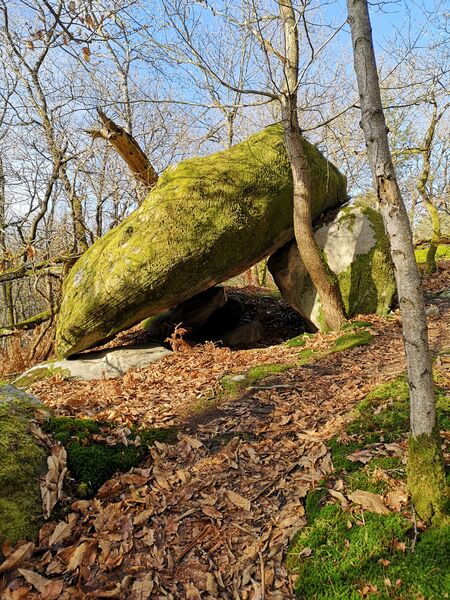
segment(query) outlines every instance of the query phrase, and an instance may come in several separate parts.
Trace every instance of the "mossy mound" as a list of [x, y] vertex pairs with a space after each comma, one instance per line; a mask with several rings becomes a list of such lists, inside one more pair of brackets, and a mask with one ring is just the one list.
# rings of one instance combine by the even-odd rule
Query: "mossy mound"
[[[335, 340], [331, 346], [325, 349], [320, 350], [309, 348], [304, 349], [299, 352], [297, 364], [302, 365], [311, 363], [322, 359], [332, 354], [339, 352], [351, 350], [360, 346], [369, 344], [374, 338], [373, 334], [366, 330], [359, 330], [355, 332], [346, 333]], [[302, 346], [301, 341], [301, 337], [292, 339], [296, 340], [295, 346]]]
[[[334, 503], [322, 507], [318, 506], [308, 526], [298, 536], [289, 550], [288, 565], [299, 576], [296, 585], [296, 595], [299, 599], [318, 600], [360, 600], [362, 596], [372, 600], [418, 600], [443, 598], [445, 591], [450, 589], [448, 550], [450, 539], [450, 526], [428, 530], [421, 535], [412, 554], [411, 545], [413, 534], [411, 522], [400, 514], [380, 515], [366, 512], [363, 520], [347, 513]], [[310, 556], [304, 558], [301, 554], [307, 547], [311, 552]]]
[[[100, 486], [117, 472], [126, 472], [132, 468], [141, 464], [147, 455], [149, 447], [156, 441], [163, 442], [172, 442], [176, 440], [176, 431], [172, 428], [160, 428], [132, 430], [129, 438], [130, 444], [117, 443], [110, 445], [103, 439], [111, 432], [114, 427], [112, 423], [103, 423], [90, 419], [78, 419], [67, 417], [51, 417], [45, 426], [47, 432], [51, 434], [54, 439], [61, 442], [67, 450], [67, 464], [70, 476], [72, 480], [71, 491], [79, 497], [92, 497]], [[140, 441], [139, 445], [133, 445], [138, 435]]]
[[[409, 427], [408, 416], [408, 385], [405, 377], [399, 377], [377, 387], [358, 405], [353, 422], [348, 425], [344, 435], [334, 438], [328, 442], [335, 470], [332, 477], [319, 483], [319, 487], [308, 494], [305, 505], [308, 524], [295, 538], [289, 550], [287, 563], [290, 570], [298, 576], [295, 586], [296, 595], [299, 599], [330, 600], [358, 600], [362, 597], [374, 600], [432, 600], [444, 597], [450, 586], [448, 551], [450, 540], [450, 526], [448, 520], [442, 520], [427, 530], [415, 532], [410, 510], [383, 515], [357, 510], [344, 510], [328, 491], [339, 480], [343, 493], [348, 496], [357, 490], [383, 495], [390, 491], [390, 481], [405, 482], [407, 468], [400, 457], [376, 455], [365, 464], [347, 459], [348, 455], [363, 448], [369, 449], [382, 442], [399, 442], [404, 439]], [[449, 401], [444, 388], [437, 388], [437, 405], [441, 429], [448, 427]]]
[[[315, 238], [331, 271], [335, 273], [342, 297], [347, 317], [351, 317], [357, 314], [386, 314], [391, 306], [396, 290], [393, 267], [390, 258], [388, 238], [385, 233], [381, 216], [371, 208], [360, 202], [341, 208], [331, 222], [325, 224], [316, 231]], [[285, 300], [316, 328], [320, 330], [326, 329], [320, 299], [301, 259], [295, 242], [290, 242], [269, 258], [268, 267]]]
[[13, 383], [17, 387], [25, 389], [40, 381], [48, 379], [54, 376], [58, 375], [62, 378], [70, 376], [70, 372], [66, 369], [56, 366], [54, 361], [49, 361], [36, 367], [30, 369], [15, 379]]
[[29, 431], [30, 421], [41, 406], [38, 400], [10, 385], [1, 385], [0, 390], [0, 545], [7, 540], [14, 542], [20, 539], [27, 539], [32, 540], [37, 534], [42, 516], [41, 497], [39, 483], [39, 477], [46, 471], [46, 453]]
[[[292, 176], [284, 144], [282, 126], [277, 123], [228, 150], [206, 157], [187, 160], [165, 171], [143, 204], [121, 224], [97, 241], [75, 264], [65, 281], [57, 331], [57, 351], [60, 356], [71, 355], [109, 338], [116, 333], [181, 302], [210, 287], [244, 271], [280, 247], [293, 237]], [[346, 180], [333, 165], [326, 160], [315, 147], [304, 141], [305, 150], [309, 160], [315, 193], [312, 214], [315, 219], [325, 210], [339, 205], [346, 200]]]
[[222, 378], [220, 383], [224, 394], [229, 397], [234, 397], [247, 388], [268, 377], [282, 373], [292, 368], [295, 365], [273, 364], [267, 364], [250, 368], [247, 372], [235, 375], [227, 375]]

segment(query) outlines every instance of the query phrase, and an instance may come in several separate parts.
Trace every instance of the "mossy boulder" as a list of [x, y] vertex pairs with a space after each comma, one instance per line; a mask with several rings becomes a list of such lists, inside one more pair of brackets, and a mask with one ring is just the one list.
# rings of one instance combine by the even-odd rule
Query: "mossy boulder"
[[14, 542], [20, 539], [27, 539], [31, 540], [36, 537], [39, 527], [42, 514], [42, 509], [39, 479], [46, 469], [46, 452], [37, 442], [30, 431], [30, 422], [41, 405], [38, 400], [11, 385], [0, 385], [0, 546], [7, 540]]
[[[360, 202], [343, 206], [331, 220], [316, 230], [315, 238], [329, 267], [336, 275], [347, 316], [351, 317], [357, 314], [385, 314], [391, 306], [396, 290], [393, 266], [390, 258], [389, 245], [380, 214], [372, 208]], [[269, 258], [268, 267], [285, 300], [295, 309], [314, 327], [320, 330], [325, 328], [320, 299], [301, 259], [295, 242], [290, 242]]]
[[[206, 157], [189, 159], [165, 171], [142, 205], [118, 226], [97, 241], [76, 263], [66, 278], [57, 330], [56, 348], [60, 356], [71, 355], [110, 338], [120, 331], [136, 324], [244, 271], [293, 238], [292, 204], [293, 200], [292, 176], [284, 144], [282, 126], [276, 123], [228, 150]], [[315, 147], [304, 141], [304, 146], [309, 160], [315, 192], [312, 211], [314, 219], [327, 209], [340, 205], [346, 200], [346, 180], [332, 164], [327, 161]]]

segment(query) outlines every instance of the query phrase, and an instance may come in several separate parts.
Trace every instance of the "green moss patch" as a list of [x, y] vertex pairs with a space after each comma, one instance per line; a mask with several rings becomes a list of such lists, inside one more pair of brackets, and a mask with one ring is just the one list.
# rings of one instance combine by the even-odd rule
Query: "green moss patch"
[[385, 315], [389, 311], [396, 289], [392, 263], [390, 257], [389, 239], [386, 235], [381, 215], [370, 207], [360, 203], [364, 214], [370, 222], [376, 242], [371, 251], [367, 253], [356, 255], [353, 264], [344, 271], [338, 274], [338, 281], [347, 316], [363, 313], [375, 313]]
[[334, 503], [318, 509], [311, 524], [298, 535], [290, 549], [288, 557], [288, 567], [298, 575], [295, 592], [298, 598], [310, 600], [359, 600], [363, 597], [381, 600], [387, 599], [410, 600], [435, 599], [442, 598], [445, 591], [450, 589], [448, 550], [450, 539], [450, 526], [424, 532], [419, 538], [412, 554], [412, 523], [400, 514], [381, 515], [365, 512], [363, 521], [360, 516], [348, 514]]
[[[155, 441], [171, 443], [176, 440], [176, 432], [174, 428], [132, 430], [129, 437], [130, 443], [127, 447], [123, 442], [110, 445], [100, 439], [112, 432], [113, 424], [109, 423], [102, 423], [89, 419], [74, 419], [67, 417], [49, 418], [46, 428], [53, 438], [61, 442], [67, 450], [67, 466], [73, 481], [73, 493], [82, 497], [91, 497], [104, 482], [112, 477], [117, 471], [124, 472], [142, 463], [148, 453], [148, 449]], [[139, 435], [140, 445], [132, 444]]]
[[355, 320], [356, 321], [351, 321], [347, 322], [342, 326], [342, 330], [355, 329], [368, 328], [373, 327], [373, 323], [369, 321], [365, 321]]
[[[346, 457], [359, 450], [373, 448], [382, 442], [403, 442], [409, 427], [408, 387], [406, 377], [399, 377], [377, 387], [358, 405], [353, 422], [348, 425], [344, 433], [328, 442], [335, 470], [333, 476], [307, 495], [305, 506], [308, 526], [297, 534], [289, 550], [287, 563], [290, 570], [297, 575], [295, 590], [297, 598], [312, 600], [358, 600], [362, 597], [372, 599], [420, 600], [444, 598], [450, 587], [448, 549], [450, 542], [450, 527], [448, 519], [443, 518], [427, 530], [420, 529], [415, 537], [413, 521], [409, 512], [393, 512], [385, 516], [350, 507], [345, 510], [329, 493], [327, 487], [333, 488], [338, 479], [341, 483], [341, 489], [346, 496], [357, 490], [384, 495], [390, 490], [390, 481], [406, 482], [406, 467], [399, 457], [375, 453], [367, 464], [351, 461]], [[447, 426], [449, 417], [449, 399], [442, 388], [438, 388], [436, 394], [440, 427]]]
[[46, 462], [46, 452], [37, 442], [29, 431], [30, 420], [34, 415], [39, 404], [30, 397], [11, 386], [0, 386], [0, 546], [6, 539], [14, 542], [20, 539], [32, 539], [36, 536], [41, 520], [41, 498], [39, 484], [39, 477], [45, 472]]
[[342, 351], [355, 348], [364, 345], [368, 344], [375, 338], [370, 332], [364, 331], [359, 332], [346, 334], [336, 339], [331, 350], [336, 351]]
[[314, 337], [314, 334], [308, 333], [304, 333], [300, 335], [290, 339], [285, 342], [285, 345], [290, 348], [301, 347], [305, 345], [306, 341], [310, 338]]
[[268, 364], [266, 365], [261, 365], [250, 368], [247, 372], [241, 374], [229, 375], [223, 376], [220, 382], [222, 390], [224, 395], [231, 398], [235, 397], [244, 390], [249, 387], [253, 386], [258, 382], [265, 378], [282, 373], [293, 368], [294, 365], [274, 364]]
[[375, 338], [370, 332], [364, 330], [363, 330], [352, 333], [347, 333], [336, 339], [330, 347], [323, 350], [319, 350], [308, 348], [299, 351], [297, 364], [300, 365], [309, 364], [318, 360], [320, 360], [334, 353], [353, 349], [360, 346], [368, 344]]
[[[436, 257], [435, 255], [436, 260], [441, 260], [450, 261], [450, 244], [442, 244], [438, 246], [436, 253]], [[426, 264], [426, 257], [428, 249], [428, 246], [421, 246], [417, 248], [416, 247], [415, 252], [416, 260], [418, 264]]]
[[66, 369], [59, 367], [54, 367], [50, 362], [46, 365], [48, 366], [35, 368], [14, 380], [14, 386], [25, 389], [36, 383], [57, 375], [64, 377], [70, 376], [70, 372]]

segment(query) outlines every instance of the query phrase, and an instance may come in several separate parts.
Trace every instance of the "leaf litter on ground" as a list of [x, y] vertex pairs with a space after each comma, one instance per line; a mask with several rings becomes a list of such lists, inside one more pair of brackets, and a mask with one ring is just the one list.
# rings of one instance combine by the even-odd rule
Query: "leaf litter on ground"
[[[244, 372], [254, 365], [295, 362], [296, 350], [282, 346], [235, 352], [208, 344], [175, 354], [156, 365], [126, 374], [122, 379], [85, 384], [55, 379], [32, 386], [34, 393], [59, 414], [115, 420], [118, 426], [142, 425], [159, 427], [176, 424], [181, 432], [175, 445], [158, 444], [151, 448], [146, 463], [106, 482], [92, 500], [67, 499], [60, 520], [45, 522], [37, 544], [21, 543], [7, 551], [0, 591], [5, 600], [56, 598], [67, 600], [82, 598], [139, 598], [266, 599], [275, 600], [293, 597], [293, 581], [284, 564], [284, 554], [295, 533], [306, 524], [303, 498], [334, 470], [325, 441], [342, 429], [352, 408], [376, 385], [404, 371], [400, 323], [398, 315], [393, 319], [370, 317], [377, 335], [370, 345], [328, 356], [312, 366], [295, 367], [276, 377], [283, 387], [247, 390], [235, 398], [221, 398], [211, 414], [190, 416], [206, 389], [216, 391], [223, 374]], [[395, 486], [383, 497], [360, 490], [348, 494], [338, 480], [330, 496], [338, 503], [382, 511], [394, 510], [404, 502], [404, 490]], [[441, 318], [430, 318], [430, 335], [433, 348], [449, 347], [449, 305], [440, 305]], [[336, 334], [319, 334], [308, 344], [323, 349], [337, 338]], [[398, 455], [402, 449], [382, 447], [368, 449], [371, 455], [381, 452]]]

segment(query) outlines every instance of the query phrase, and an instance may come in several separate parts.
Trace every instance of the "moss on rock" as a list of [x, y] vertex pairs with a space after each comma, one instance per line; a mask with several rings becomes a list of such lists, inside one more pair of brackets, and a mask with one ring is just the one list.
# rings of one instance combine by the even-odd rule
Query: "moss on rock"
[[68, 370], [61, 367], [52, 366], [52, 360], [40, 366], [34, 367], [18, 377], [13, 383], [16, 387], [25, 389], [38, 382], [52, 377], [58, 375], [61, 377], [69, 377], [70, 373]]
[[38, 531], [42, 514], [39, 478], [45, 471], [46, 461], [46, 453], [29, 431], [30, 422], [40, 405], [39, 401], [10, 385], [2, 385], [0, 389], [0, 545], [7, 540], [14, 542], [20, 539], [33, 539]]
[[[347, 317], [367, 313], [386, 314], [392, 303], [396, 288], [393, 268], [390, 257], [388, 238], [385, 234], [381, 216], [373, 209], [360, 202], [341, 208], [332, 221], [320, 227], [315, 234], [316, 240], [331, 271], [336, 275]], [[295, 242], [290, 242], [269, 258], [268, 266], [285, 300], [319, 330], [326, 330], [320, 298], [301, 259]]]
[[[206, 157], [187, 160], [165, 171], [142, 205], [120, 225], [98, 240], [74, 265], [64, 283], [62, 304], [58, 322], [56, 348], [60, 356], [70, 355], [89, 347], [212, 286], [242, 272], [284, 244], [293, 236], [292, 175], [284, 144], [282, 126], [278, 124], [269, 127], [228, 150]], [[326, 160], [315, 147], [303, 141], [311, 168], [315, 196], [312, 210], [314, 219], [327, 209], [341, 204], [346, 198], [346, 180], [333, 165]]]

